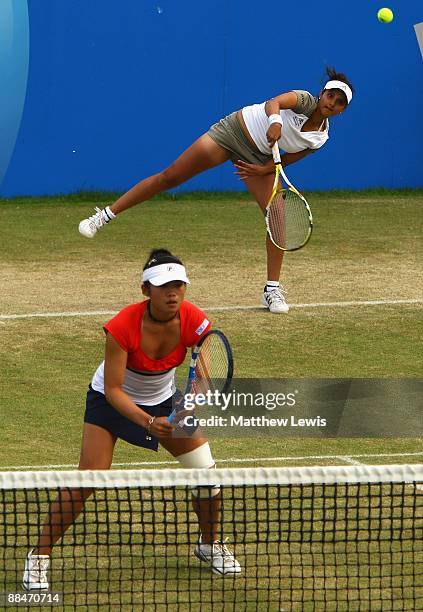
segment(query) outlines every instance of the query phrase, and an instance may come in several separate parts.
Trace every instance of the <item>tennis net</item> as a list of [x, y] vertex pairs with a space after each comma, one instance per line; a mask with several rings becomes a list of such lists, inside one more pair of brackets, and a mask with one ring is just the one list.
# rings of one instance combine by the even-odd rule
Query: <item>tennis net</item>
[[[423, 465], [363, 466], [194, 470], [146, 470], [67, 472], [0, 472], [0, 575], [1, 607], [17, 609], [23, 606], [66, 609], [179, 610], [229, 610], [298, 611], [372, 611], [423, 610]], [[48, 573], [49, 590], [26, 592], [21, 585], [26, 555], [41, 533], [49, 505], [63, 488], [85, 491], [93, 489], [82, 513], [53, 548]], [[193, 554], [199, 535], [197, 517], [191, 506], [192, 487], [221, 486], [221, 518], [219, 524], [219, 537], [236, 556], [242, 571], [236, 575], [216, 575]]]

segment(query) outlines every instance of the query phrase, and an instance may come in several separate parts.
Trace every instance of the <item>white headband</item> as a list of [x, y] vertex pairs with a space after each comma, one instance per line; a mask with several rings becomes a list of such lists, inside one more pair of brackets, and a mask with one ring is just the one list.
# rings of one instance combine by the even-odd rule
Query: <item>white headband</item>
[[348, 105], [351, 101], [352, 97], [352, 91], [350, 87], [345, 83], [341, 81], [335, 80], [329, 80], [324, 87], [324, 89], [338, 89], [342, 90], [345, 94], [347, 99]]
[[185, 266], [175, 263], [164, 263], [147, 269], [143, 271], [142, 278], [143, 282], [149, 281], [155, 286], [160, 286], [166, 283], [174, 281], [181, 281], [190, 284], [190, 282], [187, 276]]

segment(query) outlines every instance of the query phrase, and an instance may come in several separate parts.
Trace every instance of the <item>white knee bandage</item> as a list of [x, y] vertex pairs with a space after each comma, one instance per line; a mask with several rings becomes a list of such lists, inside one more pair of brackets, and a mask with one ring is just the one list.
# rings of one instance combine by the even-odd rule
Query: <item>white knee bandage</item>
[[201, 468], [209, 468], [214, 467], [215, 463], [211, 453], [210, 447], [208, 441], [202, 445], [189, 452], [183, 454], [176, 457], [179, 462], [183, 468], [189, 469], [194, 468], [198, 469]]
[[[192, 468], [196, 469], [205, 468], [215, 468], [215, 463], [211, 453], [209, 444], [208, 442], [193, 450], [178, 456], [177, 458], [183, 468], [191, 469]], [[204, 498], [208, 498], [216, 496], [220, 491], [220, 486], [214, 485], [205, 485], [203, 486], [196, 486], [192, 487], [192, 493], [195, 497]]]

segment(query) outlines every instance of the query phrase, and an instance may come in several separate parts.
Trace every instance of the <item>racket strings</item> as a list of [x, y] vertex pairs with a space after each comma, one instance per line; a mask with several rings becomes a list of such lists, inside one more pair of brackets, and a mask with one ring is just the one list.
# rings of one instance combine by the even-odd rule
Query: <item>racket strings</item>
[[303, 245], [309, 236], [311, 229], [309, 213], [301, 197], [292, 190], [288, 189], [278, 191], [275, 196], [267, 213], [269, 233], [273, 241], [284, 249], [294, 249]]
[[226, 349], [221, 341], [218, 337], [211, 335], [205, 341], [202, 346], [197, 358], [193, 388], [193, 393], [205, 393], [209, 390], [213, 392], [217, 390], [221, 391], [227, 380], [228, 374], [228, 358]]

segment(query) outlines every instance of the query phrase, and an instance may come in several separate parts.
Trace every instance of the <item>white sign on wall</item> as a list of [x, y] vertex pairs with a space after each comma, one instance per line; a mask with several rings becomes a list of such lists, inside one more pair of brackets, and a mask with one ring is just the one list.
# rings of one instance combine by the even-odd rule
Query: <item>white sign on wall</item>
[[423, 59], [423, 22], [414, 25], [414, 27], [416, 34], [419, 46], [421, 51], [422, 57]]

